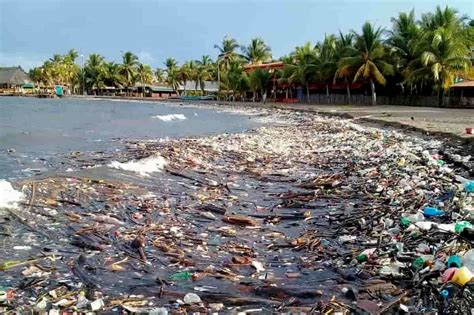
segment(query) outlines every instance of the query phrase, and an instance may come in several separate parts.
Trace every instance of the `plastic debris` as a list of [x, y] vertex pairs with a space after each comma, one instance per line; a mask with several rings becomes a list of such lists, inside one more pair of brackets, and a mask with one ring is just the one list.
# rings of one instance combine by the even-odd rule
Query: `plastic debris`
[[197, 294], [193, 293], [188, 293], [184, 296], [184, 300], [183, 298], [185, 304], [195, 304], [200, 303], [202, 302], [200, 297]]
[[2, 185], [9, 191], [8, 208], [0, 217], [0, 236], [5, 259], [0, 260], [0, 312], [32, 313], [103, 312], [156, 314], [181, 313], [310, 313], [333, 314], [364, 313], [414, 313], [467, 314], [472, 310], [474, 291], [472, 276], [474, 269], [474, 207], [469, 164], [473, 159], [464, 155], [464, 147], [453, 147], [441, 141], [387, 128], [367, 127], [347, 119], [323, 117], [307, 113], [259, 110], [251, 113], [271, 123], [245, 133], [214, 135], [196, 138], [124, 141], [126, 148], [114, 153], [73, 153], [63, 162], [77, 171], [20, 180]]

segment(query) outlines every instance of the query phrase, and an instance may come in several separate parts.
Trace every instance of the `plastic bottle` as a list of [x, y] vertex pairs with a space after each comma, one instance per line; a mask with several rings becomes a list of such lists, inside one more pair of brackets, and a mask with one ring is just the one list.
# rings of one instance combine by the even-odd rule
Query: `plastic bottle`
[[444, 211], [437, 209], [439, 208], [429, 207], [425, 207], [423, 211], [424, 216], [427, 217], [437, 217], [442, 216], [446, 213]]
[[461, 221], [455, 224], [455, 233], [459, 234], [466, 228], [473, 228], [473, 226], [470, 222], [466, 221]]
[[462, 264], [470, 270], [474, 270], [474, 249], [472, 249], [465, 253], [462, 259]]

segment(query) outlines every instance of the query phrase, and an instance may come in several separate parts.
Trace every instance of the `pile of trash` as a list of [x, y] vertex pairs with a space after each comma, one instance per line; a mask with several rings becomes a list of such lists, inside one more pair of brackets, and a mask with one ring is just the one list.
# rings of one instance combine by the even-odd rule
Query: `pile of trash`
[[[395, 131], [362, 126], [345, 119], [328, 118], [306, 113], [280, 111], [276, 116], [280, 123], [245, 133], [161, 141], [132, 141], [115, 163], [79, 172], [24, 180], [14, 184], [25, 196], [19, 208], [5, 208], [0, 215], [0, 249], [3, 253], [0, 263], [0, 311], [60, 313], [65, 310], [81, 312], [126, 312], [140, 314], [159, 314], [197, 312], [268, 313], [272, 312], [333, 313], [468, 313], [474, 311], [474, 201], [474, 181], [443, 159], [440, 141], [426, 140]], [[160, 161], [160, 167], [145, 173], [135, 167], [115, 167], [141, 164], [142, 159]]]

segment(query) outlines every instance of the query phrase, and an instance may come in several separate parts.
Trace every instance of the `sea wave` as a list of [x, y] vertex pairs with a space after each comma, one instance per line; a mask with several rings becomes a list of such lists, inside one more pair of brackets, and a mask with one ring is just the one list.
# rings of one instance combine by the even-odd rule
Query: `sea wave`
[[148, 176], [152, 173], [159, 172], [166, 166], [167, 162], [162, 156], [152, 156], [139, 160], [126, 162], [122, 162], [114, 161], [109, 164], [108, 163], [108, 167], [116, 169], [119, 169], [127, 171], [134, 172], [142, 176]]
[[0, 179], [0, 209], [3, 208], [9, 208], [14, 209], [18, 207], [18, 203], [23, 200], [25, 196], [22, 192], [15, 190], [10, 183], [11, 182], [5, 181], [7, 180]]
[[169, 122], [176, 120], [185, 120], [186, 118], [186, 116], [182, 114], [170, 114], [168, 115], [160, 115], [152, 116], [152, 118], [162, 120], [160, 121]]

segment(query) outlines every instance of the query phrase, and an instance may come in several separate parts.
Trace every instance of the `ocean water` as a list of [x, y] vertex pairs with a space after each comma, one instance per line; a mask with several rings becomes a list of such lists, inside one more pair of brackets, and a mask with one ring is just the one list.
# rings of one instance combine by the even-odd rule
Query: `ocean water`
[[[114, 151], [122, 149], [126, 140], [145, 139], [172, 138], [245, 131], [254, 127], [258, 124], [247, 116], [221, 112], [203, 108], [196, 108], [153, 102], [146, 102], [114, 100], [54, 99], [21, 98], [17, 97], [0, 97], [0, 179], [11, 180], [56, 171], [65, 171], [69, 167], [67, 161], [70, 154], [80, 154], [86, 156], [88, 152], [97, 152], [101, 151], [113, 154]], [[115, 164], [111, 167], [134, 170], [135, 164]], [[145, 161], [144, 168], [148, 170], [161, 167], [154, 162]]]

